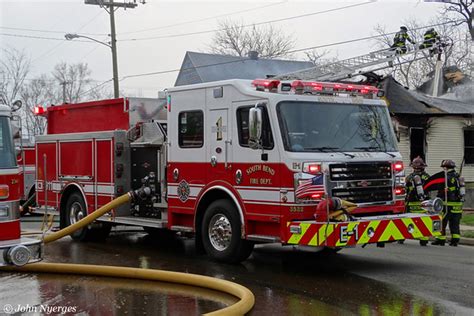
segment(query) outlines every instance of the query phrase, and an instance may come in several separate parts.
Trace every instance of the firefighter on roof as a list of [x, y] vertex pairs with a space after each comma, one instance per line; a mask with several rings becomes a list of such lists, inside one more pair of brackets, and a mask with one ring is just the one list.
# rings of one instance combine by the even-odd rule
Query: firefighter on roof
[[[418, 188], [422, 188], [425, 183], [430, 176], [425, 170], [426, 165], [422, 158], [418, 156], [419, 157], [414, 158], [410, 165], [413, 169], [413, 172], [407, 176], [405, 184], [406, 190], [405, 206], [407, 212], [418, 213], [425, 213], [426, 211], [421, 207], [421, 203], [425, 198], [423, 191]], [[428, 237], [420, 237], [420, 246], [426, 246], [428, 243]]]
[[424, 34], [424, 39], [423, 43], [419, 46], [419, 49], [431, 48], [429, 52], [430, 52], [430, 56], [434, 54], [436, 49], [431, 47], [435, 46], [435, 43], [440, 41], [440, 37], [438, 33], [436, 32], [434, 28], [429, 28]]
[[462, 215], [462, 210], [464, 190], [464, 181], [455, 170], [456, 164], [451, 160], [443, 160], [440, 166], [444, 169], [445, 175], [445, 180], [444, 189], [438, 191], [438, 196], [445, 201], [445, 209], [443, 217], [441, 236], [437, 237], [435, 241], [431, 244], [444, 246], [446, 239], [446, 227], [448, 222], [451, 234], [451, 239], [450, 246], [457, 246], [460, 239], [460, 222]]
[[406, 43], [407, 39], [410, 43], [414, 44], [415, 43], [410, 37], [407, 32], [407, 27], [401, 25], [400, 30], [400, 31], [395, 34], [394, 38], [394, 42], [392, 46], [391, 45], [392, 50], [396, 50], [397, 55], [398, 54], [403, 54], [407, 52], [407, 48]]

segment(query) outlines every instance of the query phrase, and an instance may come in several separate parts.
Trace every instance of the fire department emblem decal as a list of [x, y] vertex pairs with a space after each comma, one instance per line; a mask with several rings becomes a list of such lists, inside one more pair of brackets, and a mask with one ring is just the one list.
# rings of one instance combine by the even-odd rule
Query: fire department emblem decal
[[189, 184], [184, 180], [182, 180], [179, 184], [177, 189], [177, 193], [180, 200], [183, 202], [187, 201], [188, 197], [189, 197], [190, 191]]

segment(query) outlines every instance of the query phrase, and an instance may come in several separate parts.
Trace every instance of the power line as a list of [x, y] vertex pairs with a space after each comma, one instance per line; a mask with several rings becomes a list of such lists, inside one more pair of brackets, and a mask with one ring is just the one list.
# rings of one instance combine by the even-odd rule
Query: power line
[[[332, 12], [338, 11], [351, 8], [365, 5], [373, 3], [378, 0], [368, 0], [370, 1], [359, 3], [353, 4], [336, 8], [320, 11], [305, 14], [272, 20], [244, 25], [242, 26], [243, 28], [256, 26], [259, 25], [268, 24], [290, 20], [312, 16]], [[226, 30], [228, 28], [219, 28], [221, 29], [216, 29], [200, 31], [186, 33], [176, 34], [157, 36], [146, 37], [140, 38], [132, 38], [120, 40], [123, 42], [126, 41], [135, 41], [148, 40], [168, 38], [180, 37], [210, 33], [212, 33]]]
[[[241, 27], [250, 27], [259, 25], [268, 24], [311, 16], [337, 11], [350, 8], [364, 5], [373, 3], [378, 0], [369, 0], [369, 1], [326, 10], [294, 16], [267, 21], [244, 25]], [[120, 40], [121, 42], [128, 41], [133, 41], [146, 40], [168, 38], [179, 37], [202, 34], [210, 33], [219, 31], [226, 30], [226, 28], [222, 28], [218, 29], [208, 30], [195, 32], [176, 34], [159, 36], [142, 38], [132, 39], [128, 39]], [[0, 33], [0, 36], [21, 37], [26, 38], [46, 40], [66, 41], [65, 39], [61, 38], [28, 35], [8, 33]], [[80, 40], [74, 40], [77, 42], [85, 42], [90, 43], [90, 41]], [[50, 31], [57, 33], [64, 33], [57, 31]], [[103, 33], [98, 35], [104, 35]]]
[[[64, 44], [64, 40], [42, 54], [38, 57], [31, 61], [34, 62], [35, 62], [47, 55], [58, 48]], [[100, 12], [97, 14], [84, 24], [77, 29], [74, 33], [76, 33], [78, 32], [93, 21], [94, 20], [101, 14], [102, 14], [102, 11], [98, 11]], [[97, 47], [93, 48], [96, 49]]]
[[269, 4], [248, 9], [242, 10], [214, 16], [188, 21], [157, 27], [144, 29], [140, 30], [124, 32], [120, 33], [120, 35], [136, 33], [145, 32], [149, 31], [169, 28], [177, 26], [180, 26], [188, 24], [211, 20], [227, 16], [253, 11], [265, 8], [276, 6], [288, 2], [288, 0], [285, 0], [280, 2], [276, 3]]
[[115, 79], [113, 78], [110, 79], [105, 81], [93, 87], [88, 90], [86, 90], [86, 91], [79, 94], [78, 93], [78, 97], [81, 96], [85, 95], [90, 92], [106, 84], [107, 83], [111, 82]]
[[[0, 29], [4, 29], [22, 31], [34, 32], [43, 33], [50, 33], [63, 34], [68, 32], [66, 31], [61, 31], [45, 30], [33, 29], [27, 28], [9, 27], [4, 26], [0, 26]], [[85, 35], [92, 35], [99, 36], [106, 35], [106, 33], [82, 33]]]
[[[131, 78], [163, 74], [177, 72], [182, 70], [184, 71], [198, 68], [202, 68], [215, 66], [234, 63], [248, 61], [249, 59], [245, 57], [240, 57], [239, 59], [231, 61], [210, 64], [192, 67], [184, 68], [180, 68], [160, 71], [145, 73], [123, 76], [120, 81]], [[377, 38], [398, 33], [396, 32], [387, 33], [373, 36], [359, 38], [357, 39], [343, 41], [315, 46], [298, 49], [288, 51], [288, 53], [292, 53], [311, 50], [314, 49], [340, 45], [359, 41], [363, 41]], [[442, 25], [451, 24], [457, 23], [459, 21], [449, 21], [447, 22], [439, 23], [420, 27], [411, 29], [416, 30], [428, 28]], [[235, 58], [239, 58], [239, 57], [234, 56]]]
[[[386, 33], [377, 35], [364, 37], [355, 39], [337, 42], [315, 46], [304, 48], [291, 50], [287, 52], [289, 53], [293, 53], [310, 50], [314, 49], [323, 48], [340, 45], [355, 42], [369, 40], [395, 34], [398, 32], [389, 32], [391, 33]], [[450, 22], [445, 22], [414, 28], [410, 30], [418, 30], [433, 27], [449, 24], [454, 24], [460, 21], [448, 21]]]
[[[19, 34], [5, 33], [0, 33], [0, 36], [5, 36], [14, 37], [25, 38], [36, 39], [47, 40], [66, 41], [66, 39], [62, 38], [47, 37], [41, 36], [36, 36]], [[91, 43], [91, 41], [79, 40], [76, 41], [79, 42]]]

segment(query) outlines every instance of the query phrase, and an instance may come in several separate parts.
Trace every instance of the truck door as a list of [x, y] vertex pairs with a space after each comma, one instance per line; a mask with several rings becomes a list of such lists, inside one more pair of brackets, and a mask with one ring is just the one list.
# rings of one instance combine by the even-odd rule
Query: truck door
[[210, 135], [208, 153], [208, 160], [211, 164], [211, 168], [209, 174], [209, 181], [218, 180], [225, 180], [231, 174], [232, 164], [232, 146], [230, 122], [228, 115], [229, 109], [209, 109], [207, 122], [210, 129]]
[[[233, 158], [234, 162], [233, 175], [237, 177], [236, 173], [240, 173], [242, 179], [235, 186], [244, 202], [248, 220], [254, 223], [248, 227], [255, 227], [255, 231], [249, 231], [250, 234], [267, 235], [279, 234], [280, 208], [281, 202], [284, 192], [282, 194], [280, 155], [275, 142], [275, 120], [271, 120], [271, 107], [262, 104], [263, 131], [262, 138], [263, 149], [252, 149], [249, 145], [249, 111], [260, 100], [253, 100], [255, 101], [233, 102], [233, 108], [234, 121], [236, 125], [234, 129], [233, 146], [234, 153]], [[257, 227], [264, 227], [269, 228], [261, 230]]]

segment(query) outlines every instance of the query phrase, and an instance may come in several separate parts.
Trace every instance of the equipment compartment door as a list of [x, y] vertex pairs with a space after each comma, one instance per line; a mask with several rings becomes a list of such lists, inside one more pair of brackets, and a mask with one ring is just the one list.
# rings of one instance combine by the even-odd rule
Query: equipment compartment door
[[228, 109], [211, 109], [209, 112], [207, 122], [207, 127], [210, 131], [208, 154], [208, 160], [211, 165], [209, 176], [210, 181], [217, 179], [222, 180], [226, 178], [225, 175], [230, 174], [230, 170], [232, 169], [232, 142], [230, 134], [230, 122], [228, 118]]

